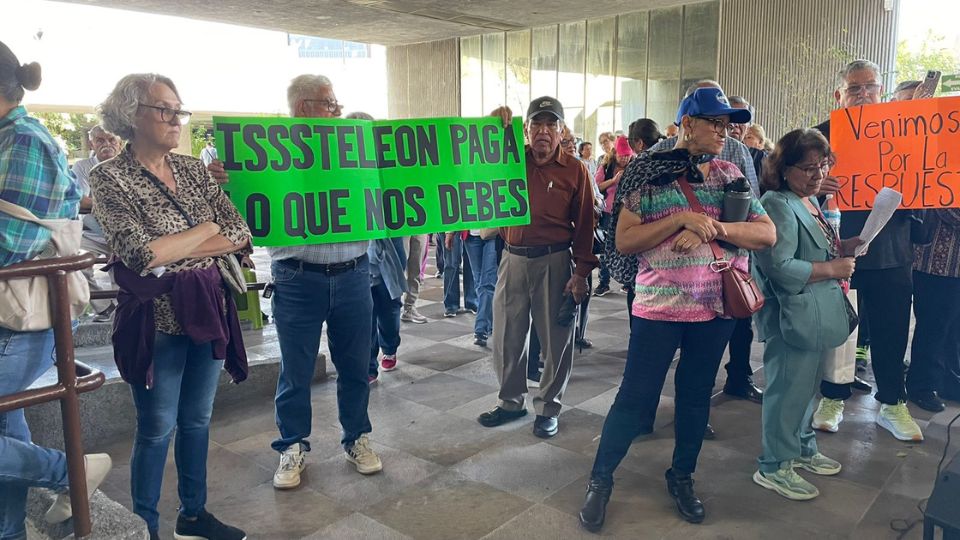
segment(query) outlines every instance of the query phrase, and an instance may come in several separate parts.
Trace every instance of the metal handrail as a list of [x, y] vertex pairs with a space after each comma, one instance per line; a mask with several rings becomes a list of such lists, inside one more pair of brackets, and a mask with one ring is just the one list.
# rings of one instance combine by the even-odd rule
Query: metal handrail
[[0, 268], [0, 280], [4, 281], [13, 279], [40, 276], [47, 277], [55, 343], [58, 382], [54, 385], [28, 390], [0, 397], [0, 413], [52, 401], [60, 401], [71, 504], [73, 511], [73, 529], [76, 537], [88, 536], [92, 530], [79, 413], [79, 394], [95, 390], [104, 384], [105, 376], [101, 372], [75, 360], [71, 320], [67, 273], [81, 270], [94, 265], [95, 255], [87, 253], [83, 255], [30, 261]]

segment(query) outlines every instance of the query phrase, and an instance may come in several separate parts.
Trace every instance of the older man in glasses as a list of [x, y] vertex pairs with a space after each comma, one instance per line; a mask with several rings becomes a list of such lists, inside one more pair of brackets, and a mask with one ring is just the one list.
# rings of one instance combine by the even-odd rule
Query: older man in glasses
[[[890, 432], [895, 438], [905, 441], [922, 441], [922, 433], [906, 406], [904, 358], [907, 346], [911, 311], [913, 247], [910, 238], [911, 211], [899, 210], [871, 243], [868, 253], [858, 258], [856, 270], [850, 283], [857, 291], [861, 319], [869, 321], [871, 361], [877, 385], [876, 399], [882, 403], [875, 422]], [[834, 95], [838, 109], [880, 103], [882, 93], [879, 66], [871, 61], [859, 59], [851, 62], [838, 72]], [[843, 416], [844, 400], [851, 396], [851, 384], [824, 380], [821, 385], [822, 399], [813, 419], [813, 428], [836, 433]], [[840, 238], [849, 238], [860, 235], [869, 211], [848, 211], [843, 213], [840, 225]], [[828, 120], [816, 127], [829, 139], [830, 125]]]
[[[312, 416], [311, 387], [323, 327], [326, 323], [331, 359], [337, 371], [337, 400], [346, 460], [354, 465], [361, 474], [373, 474], [383, 469], [380, 459], [369, 446], [367, 435], [372, 429], [367, 410], [369, 398], [368, 368], [371, 342], [373, 301], [371, 296], [367, 252], [369, 241], [346, 242], [269, 248], [272, 261], [273, 312], [281, 350], [280, 374], [275, 399], [276, 419], [280, 435], [270, 446], [280, 454], [280, 462], [273, 479], [275, 489], [290, 489], [299, 486], [305, 465], [305, 454], [309, 451]], [[292, 80], [287, 92], [290, 116], [302, 118], [340, 118], [343, 104], [338, 102], [331, 81], [323, 75], [300, 75]], [[210, 168], [215, 177], [223, 178], [222, 164], [214, 162]]]

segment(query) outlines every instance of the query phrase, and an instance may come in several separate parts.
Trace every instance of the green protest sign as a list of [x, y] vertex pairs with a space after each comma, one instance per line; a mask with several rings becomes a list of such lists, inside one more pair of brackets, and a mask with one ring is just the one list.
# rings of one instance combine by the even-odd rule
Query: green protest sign
[[517, 119], [505, 130], [497, 118], [443, 118], [377, 121], [331, 119], [214, 117], [214, 127], [218, 154], [231, 178], [224, 188], [251, 228], [256, 246], [289, 246], [361, 240], [490, 227], [529, 224], [529, 217], [521, 120]]
[[960, 91], [960, 74], [944, 74], [941, 79], [941, 91], [945, 93], [949, 93], [956, 92]]

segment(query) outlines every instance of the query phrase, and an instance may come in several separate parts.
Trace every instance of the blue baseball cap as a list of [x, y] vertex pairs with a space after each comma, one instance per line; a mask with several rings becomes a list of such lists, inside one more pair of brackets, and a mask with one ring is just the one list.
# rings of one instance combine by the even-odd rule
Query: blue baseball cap
[[676, 124], [679, 125], [683, 116], [687, 115], [692, 117], [715, 116], [729, 115], [731, 123], [744, 124], [751, 121], [752, 116], [750, 110], [733, 108], [721, 89], [713, 87], [706, 87], [697, 89], [681, 102], [676, 119]]

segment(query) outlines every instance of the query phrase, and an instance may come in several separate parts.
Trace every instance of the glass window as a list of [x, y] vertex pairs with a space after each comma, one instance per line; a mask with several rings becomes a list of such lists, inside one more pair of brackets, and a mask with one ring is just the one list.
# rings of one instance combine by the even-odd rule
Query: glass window
[[586, 50], [586, 20], [572, 23], [559, 25], [559, 43], [558, 80], [557, 97], [564, 107], [566, 122], [575, 135], [582, 136], [584, 127], [583, 115], [584, 109], [584, 97]]
[[506, 103], [505, 45], [505, 33], [494, 33], [482, 35], [483, 111], [488, 112]]
[[557, 91], [557, 78], [558, 58], [557, 49], [558, 27], [554, 25], [532, 29], [531, 78], [531, 98], [534, 98], [547, 95], [556, 97]]
[[481, 49], [481, 36], [476, 36], [461, 38], [460, 42], [461, 98], [461, 115], [467, 117], [481, 116], [483, 112]]
[[639, 12], [619, 16], [618, 24], [616, 96], [616, 104], [615, 129], [622, 129], [626, 131], [630, 123], [639, 118], [644, 118], [646, 113], [647, 53], [649, 12]]
[[583, 137], [586, 141], [595, 142], [598, 134], [605, 131], [614, 131], [615, 79], [614, 63], [615, 59], [616, 17], [592, 20], [587, 20], [586, 71], [586, 86]]
[[650, 11], [649, 28], [648, 78], [646, 115], [662, 126], [674, 121], [681, 94], [681, 51], [680, 42], [683, 38], [682, 30], [683, 14], [683, 6], [679, 7]]
[[[522, 116], [528, 106], [531, 99], [530, 92], [530, 83], [531, 67], [530, 63], [531, 41], [531, 33], [528, 29], [523, 31], [512, 32], [506, 33], [506, 82], [507, 98], [506, 103], [512, 110], [515, 116]], [[488, 115], [491, 111], [485, 111]]]

